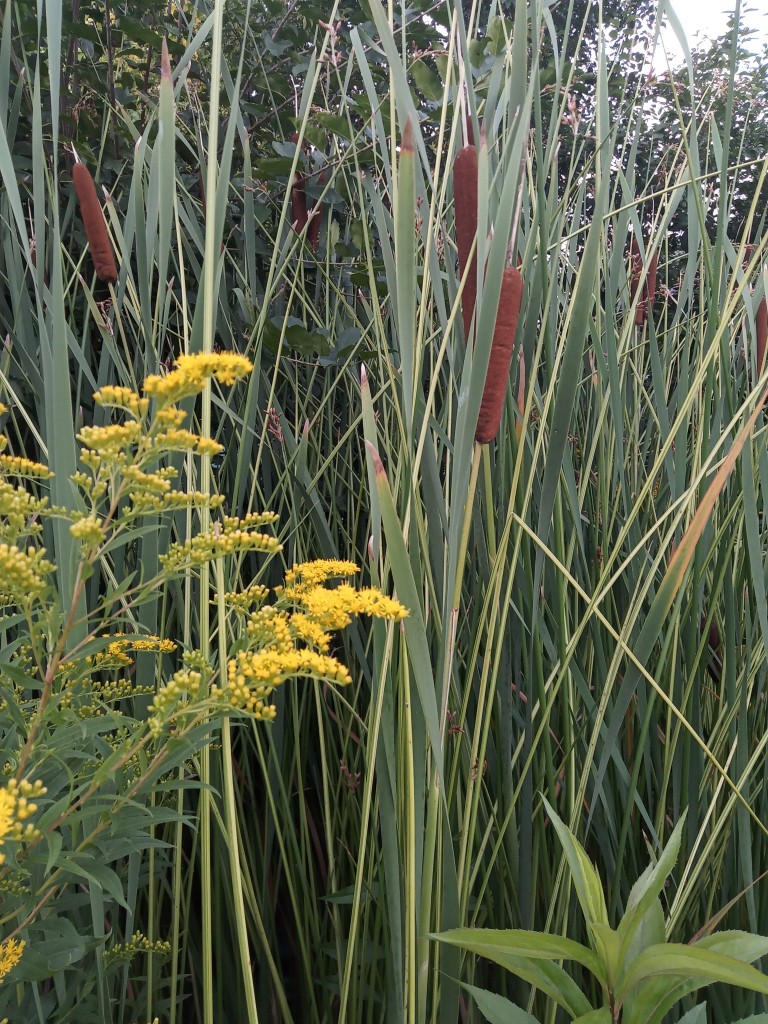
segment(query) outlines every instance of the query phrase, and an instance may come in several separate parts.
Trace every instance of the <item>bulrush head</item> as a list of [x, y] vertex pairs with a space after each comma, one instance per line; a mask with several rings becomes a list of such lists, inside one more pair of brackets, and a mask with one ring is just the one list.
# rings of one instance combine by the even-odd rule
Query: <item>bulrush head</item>
[[[655, 296], [658, 264], [658, 253], [654, 253], [649, 263], [635, 311], [635, 323], [639, 326], [647, 321], [649, 309]], [[637, 295], [643, 276], [643, 263], [638, 242], [633, 236], [630, 247], [630, 295], [633, 303]]]
[[118, 276], [114, 254], [92, 176], [86, 166], [78, 160], [73, 167], [73, 183], [78, 200], [85, 231], [97, 277], [104, 283], [115, 284]]
[[504, 271], [488, 369], [475, 435], [475, 439], [480, 445], [495, 440], [499, 429], [506, 392], [523, 292], [523, 282], [519, 269], [508, 266]]
[[[297, 172], [294, 177], [294, 182], [291, 189], [292, 225], [295, 231], [299, 234], [303, 231], [307, 224], [308, 219], [305, 184], [303, 175]], [[297, 132], [292, 135], [292, 140], [296, 145], [299, 140], [299, 133]]]
[[[453, 171], [456, 236], [460, 275], [464, 275], [477, 231], [478, 201], [478, 162], [477, 151], [473, 143], [461, 149], [455, 158]], [[477, 299], [477, 258], [476, 251], [472, 258], [462, 294], [462, 309], [465, 338], [469, 343], [471, 325]]]
[[765, 358], [766, 346], [766, 342], [768, 338], [768, 304], [764, 295], [759, 304], [756, 316], [756, 362], [758, 376], [762, 371]]

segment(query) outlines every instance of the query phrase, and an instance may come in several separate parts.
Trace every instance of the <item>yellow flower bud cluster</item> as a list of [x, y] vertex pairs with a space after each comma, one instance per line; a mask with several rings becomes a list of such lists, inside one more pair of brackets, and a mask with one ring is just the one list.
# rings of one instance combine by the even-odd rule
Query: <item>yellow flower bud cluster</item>
[[[174, 467], [157, 465], [164, 455], [174, 452], [188, 452], [200, 456], [213, 456], [224, 450], [218, 442], [198, 435], [183, 427], [187, 414], [175, 405], [181, 399], [201, 393], [208, 378], [214, 377], [222, 384], [231, 384], [251, 371], [252, 365], [243, 355], [224, 353], [179, 357], [175, 369], [166, 375], [150, 375], [145, 379], [143, 398], [129, 388], [117, 385], [105, 386], [95, 393], [94, 400], [101, 408], [117, 410], [125, 414], [126, 422], [83, 427], [77, 436], [83, 446], [80, 459], [87, 472], [78, 471], [72, 478], [90, 500], [91, 514], [95, 514], [101, 501], [109, 494], [112, 508], [126, 495], [131, 501], [120, 509], [123, 523], [136, 516], [199, 505], [220, 506], [224, 498], [199, 491], [171, 489], [171, 482], [178, 474]], [[96, 536], [91, 532], [85, 539]]]
[[31, 520], [41, 514], [48, 506], [48, 498], [36, 498], [21, 487], [15, 487], [0, 477], [0, 537], [12, 542], [16, 541], [21, 537], [40, 532], [40, 524], [35, 524], [31, 528]]
[[148, 709], [152, 716], [149, 722], [150, 731], [155, 738], [159, 737], [168, 721], [184, 702], [201, 700], [205, 695], [204, 673], [186, 667], [174, 673], [169, 682], [158, 690], [152, 703]]
[[14, 603], [25, 605], [41, 596], [47, 585], [46, 576], [56, 568], [44, 558], [45, 550], [31, 547], [24, 551], [14, 545], [0, 542], [0, 584], [3, 593]]
[[26, 944], [23, 940], [8, 939], [0, 943], [0, 983], [7, 975], [19, 962]]
[[[40, 782], [17, 781], [11, 778], [0, 791], [0, 851], [6, 841], [18, 842], [32, 838], [37, 834], [32, 824], [22, 824], [37, 811], [37, 805], [32, 801], [47, 792]], [[0, 864], [4, 863], [6, 857], [0, 852]]]
[[96, 515], [92, 514], [78, 519], [70, 525], [70, 532], [74, 538], [81, 541], [86, 549], [91, 549], [101, 543], [104, 537], [104, 530], [100, 520]]
[[[259, 584], [253, 584], [241, 592], [225, 592], [224, 599], [227, 605], [238, 614], [246, 615], [254, 605], [258, 605], [264, 602], [269, 594], [269, 588]], [[217, 602], [213, 601], [210, 603], [214, 604]]]
[[168, 956], [171, 952], [171, 942], [159, 940], [149, 940], [141, 931], [137, 931], [124, 943], [116, 943], [108, 950], [104, 950], [103, 959], [106, 966], [118, 961], [123, 962], [129, 961], [140, 953], [150, 953], [161, 956]]
[[150, 405], [148, 398], [140, 398], [137, 394], [127, 387], [121, 386], [104, 386], [94, 394], [94, 398], [98, 405], [107, 408], [118, 408], [128, 413], [136, 419], [140, 419], [147, 415]]
[[53, 472], [45, 465], [23, 457], [7, 455], [0, 455], [0, 470], [3, 474], [35, 479], [48, 479], [54, 476]]
[[174, 573], [191, 566], [198, 566], [222, 556], [247, 551], [258, 551], [271, 554], [279, 552], [283, 546], [273, 537], [250, 527], [274, 520], [271, 514], [251, 515], [241, 519], [226, 516], [221, 523], [217, 523], [209, 532], [200, 534], [191, 538], [184, 543], [172, 545], [166, 553], [159, 558], [166, 573]]

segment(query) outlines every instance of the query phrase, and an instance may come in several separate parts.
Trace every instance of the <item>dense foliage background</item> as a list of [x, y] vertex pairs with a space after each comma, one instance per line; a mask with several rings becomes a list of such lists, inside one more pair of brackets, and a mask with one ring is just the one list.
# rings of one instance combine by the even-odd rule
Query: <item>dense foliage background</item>
[[[270, 563], [249, 554], [227, 566], [226, 589], [281, 582], [285, 567], [314, 557], [347, 559], [411, 609], [405, 624], [356, 622], [334, 644], [356, 681], [346, 689], [294, 679], [277, 692], [277, 720], [234, 724], [231, 755], [217, 735], [141, 798], [154, 811], [150, 843], [116, 842], [107, 854], [118, 888], [71, 868], [40, 926], [64, 939], [25, 976], [23, 959], [0, 997], [8, 1021], [255, 1021], [250, 982], [261, 1022], [476, 1021], [483, 1017], [462, 981], [502, 992], [546, 1021], [558, 1020], [554, 1003], [483, 960], [435, 945], [428, 935], [459, 924], [540, 929], [586, 941], [585, 928], [540, 798], [544, 794], [600, 866], [611, 915], [624, 911], [632, 884], [687, 809], [680, 862], [665, 891], [669, 936], [681, 942], [710, 927], [765, 930], [767, 889], [765, 482], [768, 478], [764, 414], [744, 433], [767, 387], [757, 327], [765, 292], [768, 51], [756, 52], [738, 28], [660, 74], [647, 61], [657, 36], [656, 3], [384, 3], [34, 2], [4, 1], [0, 15], [0, 392], [11, 449], [52, 465], [51, 502], [73, 508], [78, 430], [105, 421], [93, 391], [166, 371], [180, 353], [220, 348], [244, 353], [255, 365], [248, 384], [186, 409], [226, 450], [197, 469], [178, 463], [187, 488], [209, 484], [235, 516], [271, 509], [284, 552]], [[473, 445], [505, 260], [519, 265], [526, 286], [500, 435], [481, 451]], [[136, 628], [218, 656], [213, 582], [201, 571], [141, 604]], [[470, 130], [480, 146], [476, 345], [463, 337], [451, 167]], [[200, 528], [185, 510], [108, 551], [87, 582], [86, 607], [130, 574], [152, 579], [168, 546]], [[71, 180], [74, 154], [94, 172], [120, 272], [113, 286], [95, 277]], [[64, 607], [72, 588], [73, 539], [50, 524], [44, 538]], [[718, 986], [708, 994], [712, 1022], [767, 1010], [760, 996]], [[108, 973], [103, 953], [138, 930], [172, 945], [165, 959], [141, 948]], [[8, 706], [21, 634], [13, 616], [4, 619], [0, 677]], [[62, 801], [83, 781], [62, 750], [32, 766], [48, 785], [59, 756], [71, 772]], [[234, 817], [223, 806], [225, 763], [234, 765]], [[637, 310], [655, 257], [659, 274], [644, 318]], [[135, 684], [155, 680], [154, 659], [137, 656]], [[139, 693], [122, 710], [141, 723], [150, 698]], [[297, 223], [297, 186], [320, 227]], [[19, 920], [12, 900], [0, 914], [4, 934]], [[83, 939], [67, 958], [65, 919]], [[0, 721], [12, 770], [16, 735]], [[161, 90], [163, 39], [172, 76]], [[414, 150], [401, 145], [407, 123], [414, 129]], [[633, 286], [632, 240], [642, 269]], [[213, 824], [200, 828], [202, 802]]]

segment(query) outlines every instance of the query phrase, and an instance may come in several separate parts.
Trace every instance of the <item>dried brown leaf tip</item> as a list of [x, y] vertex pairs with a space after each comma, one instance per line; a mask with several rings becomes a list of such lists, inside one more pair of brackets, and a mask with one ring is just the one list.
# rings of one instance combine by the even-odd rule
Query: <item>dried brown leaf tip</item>
[[636, 306], [635, 317], [635, 325], [642, 325], [647, 321], [649, 309], [655, 297], [658, 265], [658, 253], [654, 254], [650, 261], [643, 282], [643, 263], [642, 258], [637, 240], [633, 237], [630, 248], [630, 293], [633, 303], [640, 287], [640, 296]]
[[118, 274], [114, 254], [92, 176], [86, 166], [78, 161], [73, 168], [73, 183], [78, 199], [82, 218], [97, 277], [103, 282], [113, 284], [117, 281]]
[[161, 78], [171, 82], [172, 79], [171, 68], [166, 37], [163, 36], [161, 54]]
[[413, 153], [413, 126], [411, 118], [409, 117], [406, 122], [401, 141], [401, 153]]
[[523, 293], [522, 276], [516, 267], [508, 267], [504, 271], [488, 368], [474, 440], [481, 444], [494, 440], [498, 433], [506, 392]]
[[[478, 205], [478, 162], [477, 151], [473, 143], [461, 149], [454, 160], [453, 172], [456, 237], [460, 275], [463, 276], [468, 263], [477, 231]], [[471, 260], [462, 295], [462, 310], [465, 339], [469, 344], [472, 319], [475, 311], [477, 295], [477, 259], [476, 250]]]

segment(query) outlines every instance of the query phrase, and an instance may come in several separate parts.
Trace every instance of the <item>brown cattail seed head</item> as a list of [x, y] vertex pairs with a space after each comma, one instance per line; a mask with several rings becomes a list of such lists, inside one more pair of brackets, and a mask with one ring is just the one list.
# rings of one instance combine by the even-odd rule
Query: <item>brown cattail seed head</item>
[[[655, 297], [658, 262], [657, 252], [650, 260], [640, 296], [635, 313], [635, 325], [641, 325], [647, 321], [649, 307]], [[637, 294], [643, 274], [643, 266], [641, 254], [637, 241], [633, 236], [630, 248], [630, 294], [633, 302]]]
[[[460, 274], [463, 276], [477, 231], [478, 199], [478, 160], [475, 145], [468, 145], [459, 151], [455, 159], [453, 171], [456, 236]], [[469, 343], [471, 324], [476, 304], [477, 276], [477, 256], [474, 252], [462, 295], [462, 305], [465, 339]]]
[[507, 267], [504, 272], [486, 380], [474, 439], [481, 444], [491, 442], [498, 433], [508, 380], [523, 292], [523, 284], [521, 274], [517, 268]]
[[759, 304], [756, 316], [756, 352], [757, 370], [758, 376], [762, 371], [765, 358], [766, 344], [768, 337], [768, 306], [765, 295], [761, 300]]
[[114, 284], [118, 276], [114, 254], [92, 176], [84, 164], [78, 161], [73, 168], [73, 183], [78, 199], [86, 235], [97, 276], [102, 282]]

